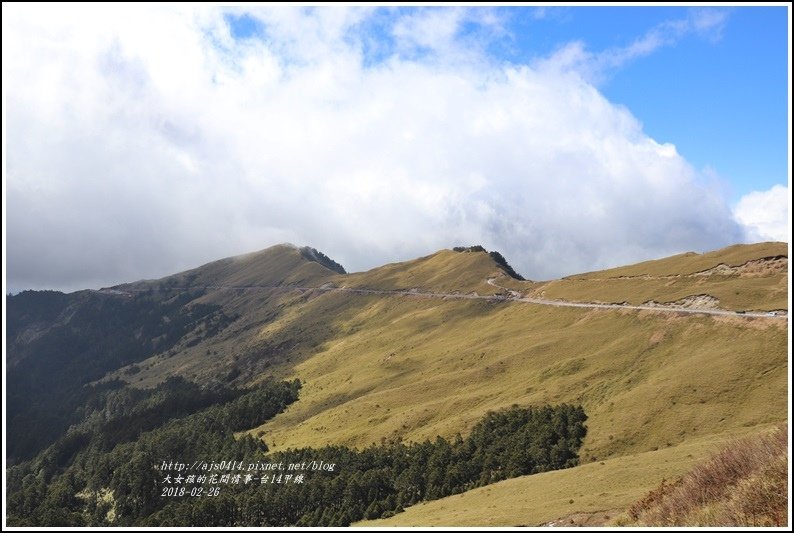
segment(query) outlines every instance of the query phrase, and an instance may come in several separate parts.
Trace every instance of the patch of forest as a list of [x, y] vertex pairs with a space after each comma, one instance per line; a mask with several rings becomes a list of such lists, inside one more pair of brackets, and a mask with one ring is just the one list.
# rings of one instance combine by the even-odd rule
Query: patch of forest
[[[345, 526], [362, 519], [388, 517], [417, 502], [436, 499], [509, 478], [577, 465], [579, 448], [586, 433], [584, 409], [569, 405], [512, 408], [487, 414], [467, 436], [416, 443], [388, 441], [359, 450], [338, 446], [289, 450], [271, 454], [262, 440], [246, 435], [235, 438], [235, 432], [262, 424], [298, 399], [300, 382], [266, 382], [251, 390], [236, 390], [218, 386], [211, 391], [181, 379], [174, 378], [151, 390], [106, 389], [83, 408], [85, 419], [33, 459], [8, 469], [8, 524], [18, 526], [311, 526]], [[180, 473], [162, 469], [164, 463], [204, 464], [224, 461], [240, 466], [218, 471], [214, 484], [208, 472], [186, 471], [178, 484], [175, 480]], [[334, 466], [327, 468], [269, 471], [250, 470], [248, 465], [265, 464]], [[185, 477], [191, 474], [207, 478], [188, 485]]]

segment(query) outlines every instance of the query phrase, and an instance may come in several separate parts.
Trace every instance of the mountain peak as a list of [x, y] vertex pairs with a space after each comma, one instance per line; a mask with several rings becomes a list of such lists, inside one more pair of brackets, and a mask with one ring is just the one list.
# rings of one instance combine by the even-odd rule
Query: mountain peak
[[524, 281], [526, 279], [515, 271], [500, 252], [496, 251], [488, 251], [481, 245], [468, 246], [470, 247], [457, 246], [452, 249], [454, 252], [463, 253], [468, 253], [472, 252], [477, 253], [487, 253], [499, 267], [502, 270], [509, 276], [520, 281]]
[[308, 246], [298, 248], [302, 256], [309, 261], [313, 261], [339, 274], [345, 274], [347, 273], [343, 266], [316, 249]]
[[147, 288], [151, 286], [230, 287], [261, 286], [277, 286], [287, 284], [310, 284], [345, 271], [341, 266], [320, 252], [310, 247], [299, 247], [290, 243], [280, 243], [261, 250], [229, 257], [207, 263], [198, 267], [156, 280], [149, 280], [120, 285], [119, 287]]

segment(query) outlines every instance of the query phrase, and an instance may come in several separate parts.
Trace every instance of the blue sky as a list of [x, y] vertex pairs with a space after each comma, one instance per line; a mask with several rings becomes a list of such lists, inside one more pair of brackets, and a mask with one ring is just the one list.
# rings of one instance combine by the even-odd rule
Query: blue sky
[[782, 7], [620, 7], [394, 8], [170, 5], [47, 6], [3, 4], [3, 76], [7, 114], [6, 172], [8, 277], [10, 287], [77, 289], [165, 275], [209, 261], [285, 242], [316, 247], [354, 272], [452, 247], [477, 243], [499, 251], [528, 279], [545, 279], [690, 251], [703, 252], [739, 242], [790, 240], [788, 166], [789, 9]]
[[[732, 185], [729, 194], [733, 201], [753, 190], [766, 189], [777, 183], [787, 183], [788, 116], [788, 15], [785, 7], [736, 7], [725, 10], [726, 20], [718, 36], [689, 35], [672, 45], [662, 47], [645, 57], [636, 59], [613, 72], [599, 87], [611, 101], [627, 106], [643, 123], [646, 133], [660, 141], [674, 143], [681, 154], [698, 167], [711, 166]], [[526, 35], [527, 44], [521, 47], [530, 55], [537, 44], [532, 37], [533, 30], [544, 34], [541, 46], [554, 47], [553, 40], [561, 41], [581, 39], [596, 50], [625, 45], [664, 21], [686, 18], [690, 8], [567, 8], [559, 16], [539, 21], [529, 21], [516, 28], [516, 35]]]

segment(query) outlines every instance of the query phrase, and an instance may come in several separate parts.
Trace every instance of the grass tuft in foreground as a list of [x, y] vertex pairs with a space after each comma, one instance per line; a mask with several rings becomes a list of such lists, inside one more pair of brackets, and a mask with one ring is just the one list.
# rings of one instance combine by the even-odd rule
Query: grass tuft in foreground
[[685, 475], [673, 483], [662, 482], [660, 486], [630, 507], [624, 520], [619, 521], [621, 525], [678, 526], [786, 526], [787, 506], [787, 430], [782, 426], [771, 432], [735, 441], [707, 461], [698, 465]]

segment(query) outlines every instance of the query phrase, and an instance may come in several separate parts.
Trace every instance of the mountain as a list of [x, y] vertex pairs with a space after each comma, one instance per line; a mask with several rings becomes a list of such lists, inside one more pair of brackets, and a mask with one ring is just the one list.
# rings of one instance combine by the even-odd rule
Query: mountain
[[[274, 310], [260, 304], [271, 295], [278, 295], [278, 285], [319, 283], [337, 274], [293, 245], [277, 245], [262, 251], [216, 261], [191, 270], [156, 280], [140, 281], [98, 290], [87, 290], [66, 294], [50, 291], [26, 291], [7, 298], [8, 358], [8, 432], [19, 436], [9, 442], [8, 459], [28, 458], [57, 439], [61, 432], [79, 419], [80, 402], [84, 401], [84, 386], [120, 369], [128, 381], [141, 369], [135, 364], [152, 357], [166, 359], [180, 352], [181, 359], [207, 353], [206, 342], [214, 347], [219, 338], [235, 338], [235, 334], [220, 335], [232, 326], [247, 328], [249, 321], [261, 320]], [[208, 382], [220, 381], [237, 367], [221, 358], [209, 361]], [[227, 288], [251, 286], [270, 287], [262, 292]], [[157, 382], [179, 373], [166, 369]], [[224, 370], [224, 376], [214, 375], [220, 369]]]
[[[256, 401], [277, 402], [263, 410], [276, 416], [241, 418], [233, 431], [265, 443], [272, 454], [288, 454], [296, 448], [320, 450], [329, 445], [361, 450], [376, 444], [466, 437], [490, 414], [515, 406], [581, 405], [587, 417], [587, 431], [576, 453], [580, 467], [505, 480], [479, 489], [477, 483], [438, 489], [434, 497], [472, 488], [462, 494], [413, 507], [388, 519], [390, 524], [446, 524], [471, 524], [534, 525], [609, 502], [610, 508], [627, 507], [667, 476], [681, 474], [714, 445], [740, 433], [757, 432], [787, 419], [787, 246], [781, 242], [736, 246], [704, 254], [689, 254], [544, 282], [521, 280], [501, 255], [476, 246], [445, 251], [353, 274], [318, 250], [285, 245], [213, 262], [172, 276], [68, 294], [28, 291], [7, 298], [8, 460], [18, 481], [46, 464], [55, 483], [68, 474], [77, 493], [85, 454], [137, 439], [172, 419], [186, 427], [215, 399], [226, 402], [279, 379], [301, 388], [273, 389]], [[306, 523], [347, 523], [392, 512], [383, 501], [362, 512], [313, 517]], [[116, 415], [137, 420], [122, 437], [103, 426]], [[545, 493], [557, 486], [556, 504], [534, 505], [528, 495]], [[62, 520], [88, 520], [79, 500]], [[112, 440], [94, 441], [99, 433]]]
[[190, 270], [157, 280], [142, 281], [116, 286], [111, 289], [125, 290], [167, 289], [171, 287], [223, 287], [270, 286], [286, 284], [310, 284], [339, 273], [320, 262], [316, 249], [300, 248], [291, 244], [280, 244], [260, 251], [215, 261]]

